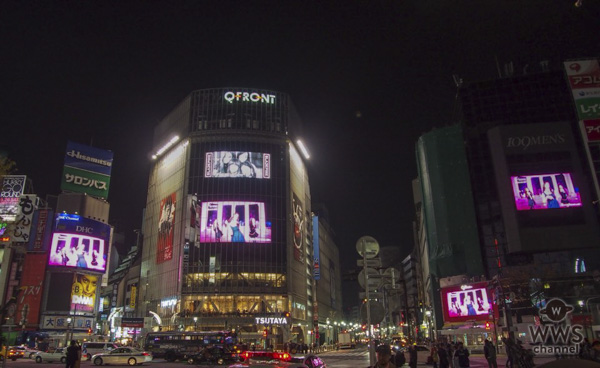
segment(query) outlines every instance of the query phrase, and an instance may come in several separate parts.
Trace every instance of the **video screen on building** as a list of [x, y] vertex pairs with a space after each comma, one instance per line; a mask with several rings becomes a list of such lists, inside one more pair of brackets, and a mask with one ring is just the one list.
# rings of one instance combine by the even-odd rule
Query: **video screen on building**
[[489, 320], [492, 313], [496, 313], [493, 302], [492, 293], [487, 290], [487, 283], [479, 283], [477, 284], [459, 285], [459, 286], [442, 289], [442, 301], [444, 309], [444, 316], [447, 321]]
[[96, 221], [84, 218], [63, 216], [63, 214], [57, 216], [55, 229], [52, 238], [48, 265], [55, 266], [72, 267], [91, 271], [104, 272], [106, 269], [106, 262], [111, 229], [109, 225]]
[[245, 152], [237, 151], [215, 151], [213, 152], [206, 152], [205, 157], [205, 177], [224, 178], [245, 178], [270, 179], [270, 153]]
[[573, 181], [570, 173], [554, 173], [550, 174], [511, 176], [511, 180], [516, 206], [518, 211], [566, 208], [583, 206], [582, 205], [579, 189]]
[[265, 206], [263, 202], [240, 201], [215, 201], [211, 202], [203, 202], [201, 206], [199, 226], [200, 230], [199, 239], [200, 243], [213, 242], [265, 243], [271, 243], [271, 223], [267, 218], [265, 210]]

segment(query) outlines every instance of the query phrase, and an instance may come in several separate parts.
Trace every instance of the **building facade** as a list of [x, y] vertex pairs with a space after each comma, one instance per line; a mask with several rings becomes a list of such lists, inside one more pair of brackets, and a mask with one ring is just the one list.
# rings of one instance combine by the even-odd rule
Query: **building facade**
[[[235, 329], [241, 338], [257, 344], [280, 344], [290, 340], [305, 341], [312, 327], [316, 296], [313, 287], [312, 225], [310, 188], [305, 160], [300, 142], [302, 127], [289, 96], [280, 92], [239, 88], [195, 90], [156, 127], [154, 138], [156, 150], [149, 178], [147, 203], [143, 228], [143, 245], [138, 308], [141, 315], [157, 315], [161, 321], [160, 329]], [[280, 323], [266, 325], [261, 317], [281, 316], [287, 313], [291, 316]], [[264, 330], [269, 332], [269, 341], [260, 341]]]

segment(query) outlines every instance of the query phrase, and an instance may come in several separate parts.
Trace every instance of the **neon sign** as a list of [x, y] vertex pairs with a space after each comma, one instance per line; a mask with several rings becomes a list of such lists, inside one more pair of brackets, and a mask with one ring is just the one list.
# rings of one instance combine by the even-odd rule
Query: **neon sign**
[[235, 101], [254, 102], [258, 102], [270, 104], [274, 104], [276, 95], [266, 94], [261, 94], [254, 92], [251, 93], [247, 92], [233, 92], [229, 91], [224, 93], [224, 98], [227, 102], [232, 103]]

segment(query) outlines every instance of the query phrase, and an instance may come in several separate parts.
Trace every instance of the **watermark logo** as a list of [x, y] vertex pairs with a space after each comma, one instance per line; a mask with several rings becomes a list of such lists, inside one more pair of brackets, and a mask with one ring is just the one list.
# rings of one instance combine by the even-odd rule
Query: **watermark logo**
[[546, 322], [545, 324], [533, 325], [528, 325], [529, 335], [533, 346], [532, 351], [537, 355], [576, 355], [579, 351], [579, 345], [584, 339], [583, 326], [574, 324], [570, 325], [566, 323], [567, 317], [573, 312], [574, 306], [567, 304], [563, 299], [555, 298], [549, 301], [544, 308], [539, 311], [542, 321]]

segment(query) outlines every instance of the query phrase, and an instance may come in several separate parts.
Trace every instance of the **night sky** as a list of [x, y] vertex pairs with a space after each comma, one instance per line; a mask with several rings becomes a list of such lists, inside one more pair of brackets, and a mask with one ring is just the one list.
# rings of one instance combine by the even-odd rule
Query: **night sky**
[[[193, 90], [217, 87], [245, 87], [288, 92], [305, 124], [304, 139], [311, 154], [309, 173], [313, 201], [327, 204], [342, 259], [342, 273], [355, 267], [355, 241], [362, 235], [372, 235], [383, 246], [398, 246], [406, 256], [413, 247], [412, 223], [414, 216], [411, 182], [416, 176], [415, 142], [423, 132], [457, 122], [455, 74], [467, 82], [497, 78], [497, 65], [512, 61], [517, 75], [527, 66], [531, 71], [544, 59], [555, 65], [566, 59], [600, 55], [600, 0], [583, 0], [582, 7], [574, 7], [575, 0], [488, 0], [322, 1], [3, 1], [0, 5], [0, 125], [3, 131], [0, 146], [18, 164], [19, 172], [31, 178], [37, 195], [58, 194], [67, 139], [111, 150], [115, 153], [110, 195], [111, 223], [133, 240], [132, 230], [139, 228], [145, 203], [153, 127]], [[347, 284], [343, 300], [347, 306], [356, 303], [356, 287]]]

